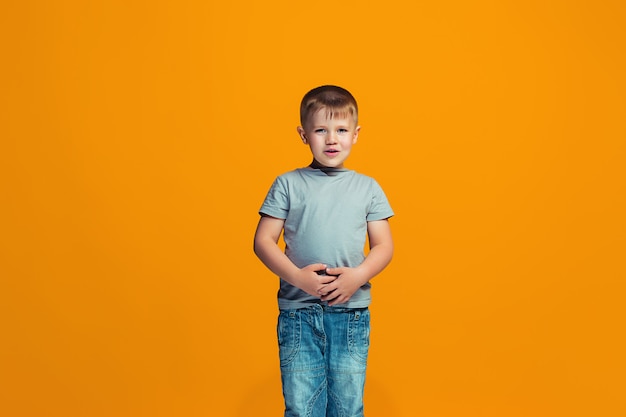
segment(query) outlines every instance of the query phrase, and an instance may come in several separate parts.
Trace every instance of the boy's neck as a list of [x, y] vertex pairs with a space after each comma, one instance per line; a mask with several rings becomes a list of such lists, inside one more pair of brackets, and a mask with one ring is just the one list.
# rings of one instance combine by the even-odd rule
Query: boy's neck
[[308, 167], [314, 169], [319, 169], [323, 171], [341, 170], [345, 170], [346, 169], [343, 165], [339, 167], [327, 167], [319, 163], [317, 160], [314, 159]]

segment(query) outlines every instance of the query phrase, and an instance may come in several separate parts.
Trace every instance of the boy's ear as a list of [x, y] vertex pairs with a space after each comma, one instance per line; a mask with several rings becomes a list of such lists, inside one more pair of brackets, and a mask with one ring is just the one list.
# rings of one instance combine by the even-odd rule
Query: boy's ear
[[307, 144], [307, 139], [305, 131], [301, 126], [298, 126], [297, 129], [298, 133], [300, 136], [304, 144]]
[[361, 127], [359, 126], [357, 126], [354, 132], [354, 134], [352, 142], [354, 145], [357, 141], [358, 137]]

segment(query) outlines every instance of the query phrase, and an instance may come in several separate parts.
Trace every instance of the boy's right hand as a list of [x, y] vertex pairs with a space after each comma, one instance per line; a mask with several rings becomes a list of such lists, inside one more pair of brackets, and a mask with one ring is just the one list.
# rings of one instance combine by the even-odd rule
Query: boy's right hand
[[297, 287], [309, 294], [318, 298], [322, 297], [319, 292], [325, 285], [334, 281], [338, 277], [324, 274], [328, 265], [319, 263], [308, 265], [300, 269], [300, 274], [298, 278], [298, 283]]

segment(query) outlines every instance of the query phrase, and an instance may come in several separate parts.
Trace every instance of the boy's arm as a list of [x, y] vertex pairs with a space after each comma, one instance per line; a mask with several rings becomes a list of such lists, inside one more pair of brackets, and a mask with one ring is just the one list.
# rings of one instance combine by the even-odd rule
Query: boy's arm
[[320, 297], [320, 289], [326, 284], [336, 279], [334, 276], [320, 276], [315, 272], [326, 269], [326, 265], [320, 263], [308, 265], [301, 269], [296, 266], [284, 253], [277, 244], [284, 225], [284, 220], [268, 216], [262, 216], [259, 221], [254, 239], [254, 252], [258, 257], [272, 272], [291, 284], [316, 297]]
[[341, 304], [347, 302], [358, 289], [383, 270], [390, 263], [393, 253], [393, 243], [390, 226], [388, 220], [371, 221], [367, 223], [367, 228], [370, 246], [370, 250], [366, 258], [358, 267], [352, 268], [343, 267], [333, 268], [328, 268], [327, 273], [333, 275], [337, 275], [338, 279], [333, 282], [326, 285], [320, 291], [322, 301], [330, 301], [329, 305]]

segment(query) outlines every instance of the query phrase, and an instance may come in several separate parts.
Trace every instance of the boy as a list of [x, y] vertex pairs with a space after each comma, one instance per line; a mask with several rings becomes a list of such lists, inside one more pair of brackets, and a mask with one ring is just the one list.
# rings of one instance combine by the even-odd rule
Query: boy
[[[313, 159], [310, 165], [279, 176], [272, 185], [260, 210], [261, 216], [254, 239], [254, 252], [270, 270], [280, 277], [280, 289], [278, 293], [279, 315], [277, 328], [281, 374], [285, 404], [285, 417], [307, 416], [316, 417], [363, 416], [363, 396], [369, 340], [369, 326], [370, 280], [387, 266], [392, 257], [393, 245], [388, 219], [393, 212], [382, 189], [373, 179], [344, 168], [344, 163], [359, 135], [357, 104], [353, 96], [344, 88], [328, 85], [313, 89], [304, 96], [300, 110], [301, 125], [296, 129], [303, 143], [309, 146]], [[277, 244], [282, 231], [286, 246], [284, 254]], [[369, 240], [370, 252], [365, 256], [366, 233]]]

